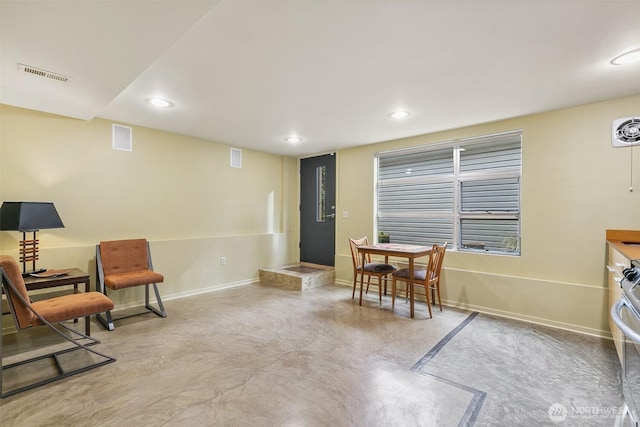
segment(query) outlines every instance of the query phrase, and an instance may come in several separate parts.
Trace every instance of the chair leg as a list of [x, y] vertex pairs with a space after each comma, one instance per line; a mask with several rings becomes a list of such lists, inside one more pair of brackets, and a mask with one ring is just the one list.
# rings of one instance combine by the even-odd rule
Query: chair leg
[[156, 283], [152, 283], [157, 302], [158, 308], [152, 307], [150, 303], [149, 296], [149, 285], [145, 285], [145, 307], [154, 313], [163, 318], [167, 317]]
[[441, 299], [440, 292], [440, 286], [438, 281], [436, 284], [436, 289], [438, 301], [438, 303], [440, 311], [442, 311]]
[[114, 331], [115, 327], [110, 311], [106, 311], [105, 313], [106, 319], [102, 317], [103, 316], [99, 313], [96, 314], [96, 318], [103, 327], [109, 331]]
[[[398, 291], [398, 287], [396, 278], [394, 277], [393, 276], [392, 283], [392, 311], [393, 311], [395, 304], [396, 295]], [[408, 303], [410, 299], [410, 291], [409, 282], [407, 281], [402, 281], [404, 284], [404, 288], [403, 292], [405, 293], [405, 303]]]
[[[147, 311], [119, 317], [117, 320], [121, 320], [126, 318], [144, 314], [151, 312], [163, 318], [167, 317], [165, 309], [158, 290], [157, 284], [152, 284], [158, 307], [153, 307], [150, 302], [149, 284], [145, 285], [145, 307]], [[106, 311], [104, 319], [100, 313], [96, 314], [96, 318], [107, 330], [112, 331], [115, 329], [115, 323], [110, 311]], [[106, 287], [103, 292], [106, 296]]]
[[383, 280], [381, 276], [378, 276], [378, 280], [379, 298], [379, 303], [381, 306], [382, 302], [382, 282]]
[[[86, 339], [90, 341], [88, 344], [84, 344], [70, 336], [65, 335], [52, 324], [44, 320], [43, 324], [54, 331], [64, 339], [74, 344], [74, 347], [69, 348], [38, 356], [6, 365], [2, 365], [2, 343], [0, 340], [0, 398], [4, 398], [25, 391], [80, 373], [117, 361], [116, 359], [88, 347], [100, 343], [100, 341], [66, 326], [61, 323], [57, 323], [57, 325], [82, 338], [79, 339]], [[2, 387], [2, 376], [4, 371], [48, 358], [52, 358], [52, 366], [55, 366], [57, 372], [54, 376], [5, 391]], [[79, 350], [85, 350], [102, 358], [101, 360], [85, 366], [69, 370], [65, 370], [60, 363], [59, 355], [68, 353]]]
[[[105, 313], [106, 319], [102, 317], [101, 313], [96, 313], [96, 318], [103, 327], [109, 331], [114, 331], [115, 327], [110, 311], [106, 311]], [[106, 297], [107, 295], [106, 286], [100, 290]]]
[[353, 289], [352, 294], [352, 299], [356, 298], [355, 297], [355, 293], [357, 280], [358, 274], [356, 273], [354, 273]]
[[430, 300], [429, 295], [429, 288], [428, 284], [425, 284], [425, 291], [426, 301], [429, 313], [429, 317], [432, 318], [432, 312]]

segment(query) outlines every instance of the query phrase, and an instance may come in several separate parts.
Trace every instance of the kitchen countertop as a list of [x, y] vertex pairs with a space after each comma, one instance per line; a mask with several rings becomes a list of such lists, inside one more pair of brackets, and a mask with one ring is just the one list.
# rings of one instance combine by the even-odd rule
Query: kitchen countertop
[[614, 247], [630, 260], [640, 259], [640, 230], [606, 230], [606, 239], [608, 243]]

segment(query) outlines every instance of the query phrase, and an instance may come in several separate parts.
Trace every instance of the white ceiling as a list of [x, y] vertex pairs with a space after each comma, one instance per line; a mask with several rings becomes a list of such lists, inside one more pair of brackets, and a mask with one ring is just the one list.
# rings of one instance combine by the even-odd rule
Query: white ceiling
[[[480, 123], [640, 93], [640, 63], [613, 67], [608, 61], [627, 50], [640, 48], [640, 1], [460, 0], [121, 0], [56, 1], [2, 0], [0, 4], [0, 103], [87, 120], [97, 117], [193, 136], [240, 147], [293, 156], [301, 156]], [[70, 76], [72, 81], [65, 83], [20, 72], [19, 63]], [[157, 94], [174, 102], [173, 108], [158, 110], [144, 101]], [[410, 110], [412, 116], [400, 122], [388, 116], [397, 109]], [[294, 146], [283, 139], [295, 134], [304, 140]], [[640, 106], [628, 115], [640, 115]]]

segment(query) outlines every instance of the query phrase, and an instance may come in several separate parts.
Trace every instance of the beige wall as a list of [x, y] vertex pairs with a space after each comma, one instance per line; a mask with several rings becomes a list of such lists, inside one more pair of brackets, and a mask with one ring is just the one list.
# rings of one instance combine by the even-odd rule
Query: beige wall
[[[414, 146], [518, 129], [523, 130], [522, 207], [522, 253], [520, 257], [448, 252], [444, 264], [444, 298], [449, 304], [598, 335], [608, 335], [606, 302], [605, 229], [640, 229], [640, 148], [611, 148], [611, 121], [616, 118], [640, 115], [640, 97], [636, 96], [497, 122], [340, 151], [338, 167], [340, 177], [338, 197], [338, 212], [349, 211], [349, 219], [338, 218], [336, 263], [338, 280], [346, 284], [351, 281], [351, 261], [348, 246], [348, 237], [372, 236], [374, 228], [373, 203], [373, 157], [375, 152], [404, 147]], [[634, 192], [629, 192], [632, 154], [634, 161]]]
[[[280, 265], [298, 260], [298, 176], [296, 159], [243, 150], [243, 169], [230, 169], [228, 145], [133, 126], [133, 153], [111, 150], [111, 122], [99, 119], [87, 122], [5, 106], [0, 107], [0, 196], [2, 200], [54, 201], [67, 228], [40, 232], [42, 254], [39, 265], [51, 268], [79, 267], [94, 273], [94, 246], [99, 240], [144, 237], [151, 241], [155, 267], [167, 277], [162, 292], [168, 299], [255, 280], [259, 267]], [[640, 229], [640, 150], [611, 148], [610, 128], [612, 119], [640, 114], [640, 95], [492, 123], [339, 151], [337, 161], [336, 274], [339, 282], [351, 285], [351, 264], [347, 237], [373, 234], [373, 154], [380, 151], [518, 129], [523, 130], [522, 257], [448, 252], [445, 261], [443, 297], [448, 304], [598, 335], [608, 335], [606, 303], [605, 229]], [[0, 232], [0, 252], [17, 256], [18, 232]], [[142, 296], [134, 290], [116, 298], [118, 304], [136, 304]], [[634, 158], [634, 193], [629, 192], [631, 154]], [[226, 268], [219, 265], [220, 255], [229, 259]], [[342, 219], [341, 211], [349, 210], [349, 219]]]
[[[161, 294], [169, 298], [255, 280], [259, 268], [294, 262], [297, 258], [297, 159], [243, 149], [243, 168], [230, 168], [230, 147], [226, 145], [134, 126], [132, 153], [111, 149], [112, 122], [99, 119], [84, 121], [0, 105], [0, 195], [3, 201], [53, 201], [66, 228], [39, 232], [41, 256], [38, 266], [51, 268], [78, 267], [95, 275], [95, 244], [102, 240], [145, 237], [150, 241], [155, 269], [166, 275]], [[17, 257], [17, 244], [21, 237], [19, 232], [3, 231], [0, 235], [0, 252]], [[139, 291], [128, 290], [113, 296], [117, 303], [134, 304], [142, 297]], [[227, 266], [220, 266], [220, 256], [227, 257]]]

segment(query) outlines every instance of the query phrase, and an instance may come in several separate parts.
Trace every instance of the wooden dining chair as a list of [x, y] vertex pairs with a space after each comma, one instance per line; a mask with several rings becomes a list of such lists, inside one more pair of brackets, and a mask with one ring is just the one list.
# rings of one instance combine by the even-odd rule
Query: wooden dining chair
[[353, 264], [353, 283], [352, 300], [355, 296], [356, 287], [359, 275], [364, 283], [364, 275], [367, 279], [366, 294], [368, 292], [372, 276], [377, 277], [377, 283], [379, 294], [379, 300], [381, 305], [382, 299], [383, 285], [386, 294], [386, 286], [387, 276], [398, 269], [392, 265], [384, 263], [372, 263], [370, 254], [366, 255], [364, 267], [362, 264], [362, 258], [359, 254], [358, 250], [358, 246], [365, 245], [369, 245], [367, 236], [357, 239], [349, 238], [349, 241]]
[[409, 287], [409, 268], [400, 269], [392, 273], [392, 310], [394, 309], [397, 290], [397, 281], [405, 282], [405, 290], [409, 298], [413, 297], [415, 301], [415, 286], [423, 287], [430, 318], [432, 318], [431, 302], [429, 296], [429, 292], [431, 292], [435, 304], [435, 297], [437, 296], [440, 311], [442, 311], [440, 288], [440, 280], [443, 261], [447, 245], [446, 241], [441, 247], [434, 243], [426, 269], [414, 269], [413, 283], [414, 287], [413, 293]]
[[[31, 302], [18, 263], [10, 256], [0, 255], [0, 278], [17, 331], [44, 325], [74, 346], [69, 348], [59, 349], [53, 352], [4, 365], [3, 360], [2, 337], [0, 333], [0, 397], [5, 397], [65, 378], [115, 361], [115, 359], [88, 347], [100, 342], [98, 340], [66, 326], [62, 322], [88, 316], [113, 309], [114, 304], [108, 297], [98, 292], [89, 292], [77, 293]], [[16, 373], [12, 377], [20, 376], [20, 369], [25, 365], [28, 375], [10, 390], [3, 389], [3, 373], [11, 370]], [[76, 357], [70, 360], [67, 355], [75, 355], [77, 351], [90, 353], [98, 357]], [[42, 361], [48, 359], [53, 373], [49, 374], [49, 369], [43, 369]], [[0, 316], [0, 332], [2, 329], [2, 316]], [[75, 359], [84, 361], [80, 365]], [[29, 371], [33, 370], [33, 376]]]

